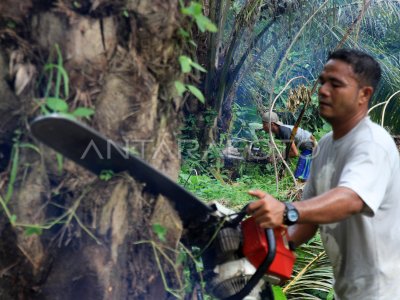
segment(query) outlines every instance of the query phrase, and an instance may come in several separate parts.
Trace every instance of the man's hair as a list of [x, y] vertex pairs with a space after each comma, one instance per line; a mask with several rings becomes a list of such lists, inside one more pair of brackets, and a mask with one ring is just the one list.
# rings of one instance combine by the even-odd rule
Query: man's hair
[[329, 54], [328, 60], [333, 59], [344, 61], [350, 65], [362, 85], [367, 85], [372, 86], [375, 91], [381, 77], [381, 69], [379, 63], [371, 56], [363, 52], [357, 50], [351, 49], [339, 49]]

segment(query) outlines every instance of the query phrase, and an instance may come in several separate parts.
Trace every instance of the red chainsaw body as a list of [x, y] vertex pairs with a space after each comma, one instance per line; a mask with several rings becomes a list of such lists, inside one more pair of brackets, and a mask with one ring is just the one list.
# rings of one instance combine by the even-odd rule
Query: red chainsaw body
[[[265, 230], [256, 224], [252, 216], [241, 223], [243, 238], [243, 253], [248, 260], [257, 268], [259, 267], [265, 258], [268, 252], [268, 247], [266, 239]], [[289, 249], [287, 228], [280, 227], [282, 228], [275, 228], [274, 233], [276, 241], [276, 255], [272, 263], [266, 273], [279, 277], [283, 281], [290, 279], [295, 261], [295, 254]]]

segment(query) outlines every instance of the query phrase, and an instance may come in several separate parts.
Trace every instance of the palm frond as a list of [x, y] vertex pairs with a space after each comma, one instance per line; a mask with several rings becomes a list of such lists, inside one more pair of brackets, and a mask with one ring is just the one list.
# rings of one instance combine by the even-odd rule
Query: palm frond
[[332, 289], [333, 276], [332, 269], [323, 247], [319, 234], [313, 239], [313, 240], [299, 248], [296, 252], [297, 256], [296, 265], [292, 280], [287, 283], [283, 290], [288, 299], [325, 299]]

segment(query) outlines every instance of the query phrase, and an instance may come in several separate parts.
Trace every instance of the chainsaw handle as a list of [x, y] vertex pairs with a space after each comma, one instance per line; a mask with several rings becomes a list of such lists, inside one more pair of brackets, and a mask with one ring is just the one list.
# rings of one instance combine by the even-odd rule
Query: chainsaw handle
[[[237, 293], [229, 297], [222, 299], [225, 300], [241, 300], [249, 294], [258, 283], [268, 269], [275, 257], [276, 253], [276, 242], [274, 232], [272, 228], [266, 228], [265, 231], [266, 239], [268, 247], [268, 252], [264, 260], [257, 270], [250, 279], [244, 287]], [[274, 299], [269, 299], [272, 300]]]
[[238, 226], [242, 221], [247, 214], [247, 209], [250, 203], [248, 203], [243, 207], [234, 219], [230, 221], [230, 226], [234, 228]]

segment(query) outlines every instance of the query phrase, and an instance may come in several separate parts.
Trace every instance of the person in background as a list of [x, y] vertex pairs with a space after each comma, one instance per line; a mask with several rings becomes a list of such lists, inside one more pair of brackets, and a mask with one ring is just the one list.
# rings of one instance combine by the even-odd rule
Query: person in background
[[[289, 157], [296, 157], [300, 155], [296, 168], [294, 175], [296, 178], [302, 181], [306, 181], [309, 176], [312, 158], [312, 154], [315, 143], [315, 139], [309, 131], [299, 128], [298, 128], [295, 136], [294, 141], [291, 145], [289, 153]], [[286, 125], [280, 122], [278, 115], [274, 112], [264, 112], [262, 116], [263, 126], [264, 131], [269, 133], [270, 129], [276, 138], [286, 143], [290, 143], [290, 138], [293, 127], [292, 125]]]
[[290, 238], [297, 246], [309, 240], [320, 228], [321, 238], [326, 252], [333, 267], [335, 300], [388, 300], [399, 299], [400, 295], [399, 275], [400, 271], [400, 165], [399, 152], [390, 134], [382, 127], [372, 122], [368, 116], [368, 107], [381, 76], [380, 66], [370, 55], [356, 50], [341, 49], [331, 53], [319, 77], [319, 113], [332, 127], [332, 131], [323, 137], [318, 144], [318, 155], [314, 155], [310, 176], [302, 195], [303, 201], [295, 202], [281, 202], [261, 190], [248, 192], [260, 199], [248, 205], [247, 212], [253, 216], [258, 224], [264, 228], [272, 228], [288, 224]]

